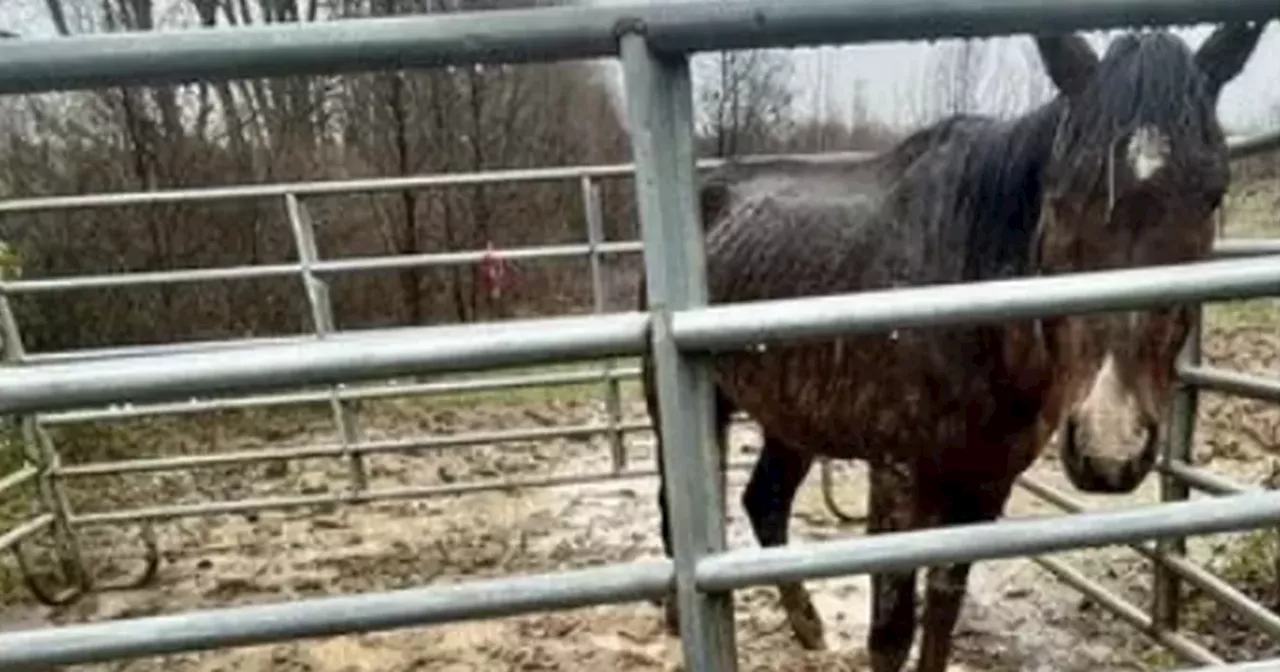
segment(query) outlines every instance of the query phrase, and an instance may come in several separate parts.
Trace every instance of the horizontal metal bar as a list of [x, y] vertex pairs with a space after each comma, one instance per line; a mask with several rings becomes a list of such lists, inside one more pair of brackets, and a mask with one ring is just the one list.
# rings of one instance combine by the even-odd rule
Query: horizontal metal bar
[[54, 519], [53, 514], [45, 513], [22, 523], [10, 530], [0, 534], [0, 550], [5, 550], [24, 540], [41, 532], [51, 525]]
[[[59, 351], [30, 353], [23, 356], [22, 364], [45, 364], [143, 357], [189, 353], [207, 352], [221, 349], [304, 343], [320, 340], [312, 331], [290, 335], [266, 337], [252, 337], [230, 340], [201, 340], [171, 343], [84, 348]], [[331, 336], [340, 337], [344, 332], [337, 332]]]
[[1271, 658], [1265, 660], [1230, 664], [1226, 664], [1209, 667], [1185, 668], [1180, 672], [1280, 672], [1280, 658]]
[[664, 559], [643, 562], [362, 595], [315, 598], [271, 604], [225, 608], [168, 615], [0, 633], [0, 668], [9, 672], [31, 672], [56, 667], [210, 649], [271, 643], [307, 638], [361, 633], [636, 601], [660, 597], [669, 590], [674, 572], [670, 561]]
[[[0, 281], [0, 290], [12, 295], [35, 294], [92, 289], [148, 286], [236, 280], [249, 280], [293, 276], [303, 271], [300, 263], [286, 263], [212, 268], [200, 268], [78, 276], [68, 276]], [[311, 266], [311, 272], [320, 275], [337, 275], [349, 273], [471, 265], [480, 263], [490, 256], [514, 261], [589, 257], [592, 247], [588, 244], [566, 245], [405, 255], [389, 255], [316, 261]], [[1221, 257], [1259, 256], [1280, 253], [1280, 239], [1230, 239], [1215, 243], [1214, 255]], [[599, 254], [609, 255], [632, 254], [644, 251], [641, 241], [602, 242], [598, 247]]]
[[[442, 496], [454, 496], [484, 491], [500, 491], [539, 488], [550, 488], [648, 478], [658, 475], [654, 468], [533, 478], [492, 479], [443, 485], [424, 485], [363, 491], [359, 493], [337, 493], [280, 497], [174, 505], [137, 509], [80, 514], [70, 517], [70, 524], [77, 526], [112, 525], [147, 521], [151, 522], [193, 517], [236, 514], [339, 504], [355, 505], [400, 500], [411, 500]], [[751, 469], [755, 463], [748, 461], [730, 462], [728, 469], [734, 471]]]
[[[351, 454], [367, 455], [553, 439], [589, 437], [612, 430], [606, 423], [590, 423], [581, 425], [526, 428], [448, 435], [374, 441], [346, 445], [338, 443], [285, 448], [274, 448], [203, 455], [190, 455], [161, 458], [150, 458], [59, 466], [54, 473], [61, 477], [86, 477], [162, 471], [189, 468], [206, 468], [236, 464], [249, 464], [267, 461], [330, 458]], [[625, 432], [649, 430], [649, 423], [637, 421], [618, 424], [618, 430]]]
[[19, 487], [35, 479], [39, 472], [35, 466], [29, 464], [16, 471], [0, 478], [0, 497], [8, 491]]
[[1137, 607], [1117, 596], [1066, 563], [1055, 558], [1043, 557], [1032, 557], [1033, 561], [1065, 583], [1079, 591], [1106, 609], [1156, 641], [1186, 659], [1204, 665], [1222, 665], [1223, 660], [1207, 649], [1178, 633], [1156, 628], [1150, 618]]
[[1179, 366], [1178, 377], [1181, 382], [1209, 391], [1218, 392], [1251, 399], [1280, 402], [1280, 381], [1274, 378], [1204, 366]]
[[899, 328], [1038, 318], [1056, 315], [1140, 309], [1191, 302], [1238, 299], [1280, 294], [1280, 264], [1270, 258], [1225, 260], [970, 283], [957, 283], [816, 297], [721, 304], [702, 309], [676, 312], [672, 318], [674, 335], [681, 348], [712, 351], [738, 349], [769, 341], [878, 331]]
[[[639, 369], [634, 367], [604, 371], [596, 370], [574, 372], [438, 381], [429, 383], [395, 384], [351, 388], [339, 387], [336, 394], [340, 400], [347, 401], [433, 396], [487, 392], [535, 387], [567, 386], [592, 383], [608, 379], [623, 380], [639, 377]], [[159, 415], [186, 414], [268, 407], [328, 403], [332, 393], [326, 390], [276, 395], [259, 395], [243, 397], [204, 399], [181, 402], [71, 411], [39, 415], [40, 421], [46, 426], [64, 425], [98, 421], [113, 421]]]
[[347, 388], [339, 391], [339, 398], [346, 400], [371, 400], [407, 396], [435, 396], [447, 394], [480, 392], [533, 387], [565, 386], [613, 380], [637, 379], [641, 371], [637, 366], [604, 371], [600, 370], [565, 373], [539, 374], [505, 378], [487, 378], [444, 381], [429, 383], [382, 386], [370, 389], [358, 388]]
[[71, 276], [0, 281], [0, 290], [11, 295], [38, 294], [65, 291], [125, 287], [139, 287], [185, 283], [259, 279], [292, 276], [300, 272], [300, 266], [294, 263], [212, 268], [197, 268], [161, 271], [137, 272], [82, 276]]
[[317, 196], [330, 196], [502, 183], [506, 184], [566, 181], [587, 175], [599, 179], [614, 176], [626, 176], [632, 172], [629, 164], [602, 165], [503, 170], [467, 173], [430, 174], [409, 176], [222, 186], [150, 191], [50, 196], [0, 201], [0, 214], [11, 214], [107, 207], [120, 207], [191, 202], [211, 202], [233, 200], [282, 198], [290, 194], [300, 197]]
[[[634, 164], [624, 163], [452, 173], [439, 173], [408, 176], [224, 186], [150, 191], [50, 196], [0, 201], [0, 215], [9, 214], [186, 202], [202, 202], [264, 198], [335, 196], [490, 184], [513, 184], [630, 177], [634, 171]], [[736, 163], [749, 165], [781, 160], [826, 163], [864, 160], [873, 154], [868, 152], [824, 152], [818, 153], [748, 155], [734, 159]], [[725, 159], [708, 158], [697, 161], [698, 168], [705, 170], [718, 168], [727, 163]]]
[[127, 359], [17, 367], [0, 376], [0, 414], [64, 410], [125, 401], [143, 403], [217, 394], [275, 390], [353, 381], [382, 379], [409, 374], [456, 372], [641, 354], [646, 344], [649, 316], [639, 313], [617, 313], [606, 315], [517, 320], [460, 326], [402, 328], [349, 332], [350, 336], [286, 345], [276, 345]]
[[301, 25], [84, 35], [69, 38], [8, 40], [0, 48], [0, 94], [257, 77], [336, 73], [488, 62], [531, 62], [616, 56], [621, 33], [639, 31], [656, 50], [682, 52], [857, 43], [861, 42], [990, 36], [1047, 30], [1097, 30], [1129, 26], [1271, 19], [1278, 12], [1272, 0], [1079, 0], [1069, 3], [987, 0], [940, 3], [927, 0], [792, 0], [788, 2], [674, 3], [548, 8], [316, 22]]
[[[303, 266], [298, 263], [288, 263], [214, 268], [198, 268], [163, 271], [9, 280], [0, 282], [0, 290], [12, 295], [35, 294], [77, 290], [120, 287], [133, 287], [233, 280], [244, 280], [291, 276], [301, 273]], [[348, 258], [313, 262], [309, 267], [312, 272], [321, 275], [478, 264], [488, 256], [516, 261], [587, 257], [591, 252], [590, 245], [579, 244], [508, 249]], [[643, 246], [637, 241], [601, 243], [598, 247], [600, 254], [622, 254], [640, 252]]]
[[[409, 268], [469, 265], [481, 263], [488, 257], [518, 261], [586, 257], [590, 256], [592, 248], [589, 244], [572, 244], [509, 249], [482, 250], [406, 255], [389, 255], [385, 256], [316, 261], [311, 267], [313, 272], [320, 275], [332, 275], [350, 272], [363, 272]], [[605, 255], [627, 254], [640, 252], [643, 248], [639, 241], [602, 242], [596, 249]]]
[[[291, 276], [301, 272], [302, 266], [296, 263], [184, 269], [165, 271], [8, 280], [0, 282], [0, 290], [13, 295], [122, 287], [134, 287], [234, 280], [248, 280]], [[319, 261], [311, 265], [312, 272], [323, 275], [477, 264], [489, 256], [516, 261], [585, 257], [591, 254], [591, 246], [586, 244], [568, 245], [405, 255], [390, 255]], [[1280, 239], [1231, 239], [1217, 242], [1214, 251], [1216, 256], [1228, 258], [1280, 254]], [[639, 240], [602, 243], [598, 246], [600, 254], [628, 254], [642, 252], [643, 246]]]
[[1215, 495], [1233, 495], [1251, 492], [1260, 492], [1265, 490], [1256, 486], [1240, 484], [1200, 468], [1195, 467], [1181, 461], [1176, 460], [1165, 464], [1158, 465], [1158, 469], [1163, 473], [1170, 475], [1199, 490]]
[[1233, 159], [1240, 159], [1264, 153], [1280, 150], [1280, 130], [1274, 130], [1230, 143], [1230, 154]]
[[[223, 392], [246, 392], [391, 377], [406, 373], [443, 372], [641, 354], [647, 343], [649, 316], [641, 313], [616, 313], [607, 315], [513, 321], [464, 326], [371, 330], [356, 336], [303, 343], [131, 359], [20, 367], [0, 377], [0, 412], [16, 413], [61, 410], [120, 401], [157, 401]], [[1158, 306], [1185, 302], [1235, 299], [1272, 294], [1280, 282], [1280, 265], [1269, 259], [1241, 259], [1024, 279], [935, 286], [832, 296], [731, 304], [675, 313], [672, 326], [680, 347], [714, 349], [741, 346], [773, 339], [880, 330], [894, 327], [936, 325]]]
[[[1209, 596], [1219, 601], [1253, 626], [1280, 643], [1280, 616], [1252, 599], [1241, 591], [1208, 570], [1198, 566], [1182, 557], [1161, 553], [1155, 544], [1147, 542], [1128, 545], [1132, 549], [1151, 561], [1163, 565]], [[1017, 481], [1024, 489], [1070, 513], [1086, 513], [1089, 509], [1081, 502], [1058, 489], [1025, 475]]]
[[1186, 536], [1234, 531], [1273, 524], [1280, 520], [1280, 492], [1263, 492], [1129, 509], [951, 527], [935, 530], [885, 534], [856, 539], [779, 547], [737, 549], [700, 561], [697, 572], [699, 588], [710, 591], [730, 590], [749, 586], [878, 572], [910, 567], [927, 566], [1031, 555], [1132, 542], [1163, 537]]
[[[460, 173], [438, 173], [408, 176], [240, 185], [132, 192], [62, 195], [4, 200], [0, 202], [0, 215], [107, 207], [270, 198], [281, 198], [291, 194], [300, 197], [335, 196], [362, 193], [375, 193], [488, 184], [512, 184], [630, 177], [635, 171], [632, 163], [520, 169], [509, 169]], [[825, 163], [867, 160], [875, 152], [826, 152], [748, 155], [734, 158], [735, 163], [749, 165], [766, 163], [780, 160]], [[1233, 156], [1244, 156], [1270, 149], [1280, 132], [1232, 141], [1230, 145]], [[726, 159], [708, 158], [698, 160], [697, 165], [700, 170], [711, 170], [724, 166]]]
[[1226, 238], [1216, 240], [1213, 249], [1214, 256], [1221, 258], [1231, 258], [1273, 255], [1280, 254], [1280, 238]]

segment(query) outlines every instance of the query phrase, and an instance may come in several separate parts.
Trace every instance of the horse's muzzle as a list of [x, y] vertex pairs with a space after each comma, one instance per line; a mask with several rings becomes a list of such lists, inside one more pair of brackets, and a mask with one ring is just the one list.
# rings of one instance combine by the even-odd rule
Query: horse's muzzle
[[1128, 457], [1116, 457], [1093, 450], [1086, 450], [1080, 435], [1080, 428], [1074, 417], [1068, 417], [1062, 447], [1062, 459], [1068, 479], [1077, 488], [1085, 493], [1119, 494], [1130, 493], [1138, 487], [1153, 467], [1158, 450], [1158, 428], [1154, 422], [1146, 422], [1141, 451]]

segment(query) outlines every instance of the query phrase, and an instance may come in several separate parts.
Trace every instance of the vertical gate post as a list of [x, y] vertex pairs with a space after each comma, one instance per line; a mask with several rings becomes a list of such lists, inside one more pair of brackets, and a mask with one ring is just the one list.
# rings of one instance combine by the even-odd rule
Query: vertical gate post
[[[1160, 460], [1165, 467], [1175, 461], [1189, 463], [1192, 456], [1198, 407], [1198, 387], [1178, 380], [1169, 420], [1169, 429]], [[1178, 630], [1180, 617], [1181, 579], [1158, 560], [1154, 564], [1153, 580], [1152, 619], [1155, 627], [1169, 631]], [[1200, 364], [1203, 314], [1200, 305], [1193, 308], [1192, 326], [1183, 349], [1179, 356], [1180, 365], [1193, 366]], [[1165, 469], [1160, 478], [1160, 495], [1162, 503], [1188, 500], [1190, 493], [1188, 485]], [[1157, 545], [1157, 558], [1186, 554], [1186, 538], [1158, 540]]]
[[[598, 184], [589, 176], [582, 176], [581, 187], [587, 231], [593, 300], [593, 309], [596, 314], [604, 314], [607, 310], [600, 245], [604, 242], [602, 208]], [[627, 465], [626, 445], [619, 427], [622, 420], [619, 381], [615, 373], [615, 362], [609, 359], [601, 368], [605, 391], [605, 403], [613, 473], [620, 473]]]
[[[313, 265], [320, 259], [315, 239], [313, 220], [305, 206], [292, 192], [285, 196], [286, 211], [294, 237], [300, 266], [304, 292], [310, 309], [312, 325], [317, 337], [324, 338], [335, 330], [335, 322], [332, 305], [327, 283], [315, 275]], [[330, 386], [330, 406], [335, 425], [348, 462], [351, 494], [358, 497], [367, 487], [367, 478], [362, 455], [352, 449], [360, 443], [358, 419], [348, 403], [342, 399], [337, 386]]]
[[706, 360], [680, 351], [671, 335], [671, 312], [707, 304], [703, 231], [696, 202], [691, 79], [687, 55], [653, 52], [640, 33], [623, 33], [620, 45], [635, 170], [635, 188], [644, 245], [645, 275], [653, 323], [650, 347], [655, 361], [661, 424], [665, 492], [671, 520], [682, 648], [688, 672], [732, 672], [737, 669], [732, 592], [703, 593], [696, 586], [694, 572], [698, 559], [726, 548], [720, 453], [714, 428], [711, 381]]

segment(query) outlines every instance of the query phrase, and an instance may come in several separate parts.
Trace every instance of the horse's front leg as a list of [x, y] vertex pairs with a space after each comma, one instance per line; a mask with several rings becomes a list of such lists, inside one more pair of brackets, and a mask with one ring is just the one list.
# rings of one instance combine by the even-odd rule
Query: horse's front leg
[[[763, 547], [780, 546], [787, 544], [789, 521], [795, 497], [813, 462], [813, 456], [793, 450], [766, 433], [761, 451], [742, 496], [742, 503], [759, 544]], [[781, 604], [796, 637], [806, 649], [820, 650], [825, 648], [823, 625], [807, 590], [800, 581], [778, 584]]]
[[[923, 626], [923, 638], [918, 672], [945, 672], [952, 648], [953, 633], [965, 596], [971, 563], [931, 567], [927, 574], [926, 602]], [[989, 482], [956, 484], [942, 489], [943, 499], [938, 515], [942, 526], [992, 521], [1000, 515], [1011, 491], [1012, 481], [1006, 484]]]
[[[915, 607], [915, 585], [917, 573], [915, 569], [872, 574], [872, 620], [868, 642], [873, 672], [899, 672], [905, 663], [913, 641], [916, 622]], [[914, 467], [902, 462], [886, 461], [871, 464], [868, 515], [868, 533], [873, 534], [909, 530], [917, 524], [917, 475]]]

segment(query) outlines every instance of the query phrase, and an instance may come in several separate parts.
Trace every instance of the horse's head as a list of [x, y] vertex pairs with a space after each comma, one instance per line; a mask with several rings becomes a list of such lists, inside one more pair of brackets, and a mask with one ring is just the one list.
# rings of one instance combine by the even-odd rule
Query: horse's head
[[[1192, 261], [1209, 255], [1213, 237], [1212, 215], [1229, 185], [1229, 165], [1225, 136], [1215, 117], [1220, 89], [1240, 72], [1260, 37], [1262, 26], [1232, 25], [1219, 28], [1195, 53], [1180, 39], [1166, 32], [1133, 33], [1116, 39], [1100, 60], [1079, 35], [1037, 38], [1038, 51], [1061, 96], [1054, 104], [1061, 106], [1052, 151], [1042, 174], [1044, 197], [1036, 233], [1036, 263], [1042, 273], [1056, 273]], [[1132, 492], [1154, 464], [1165, 412], [1172, 398], [1175, 358], [1189, 331], [1191, 315], [1187, 307], [1151, 311], [1059, 318], [1044, 322], [1045, 339], [1065, 375], [1065, 421], [1060, 431], [1062, 458], [1071, 481], [1085, 492]]]

